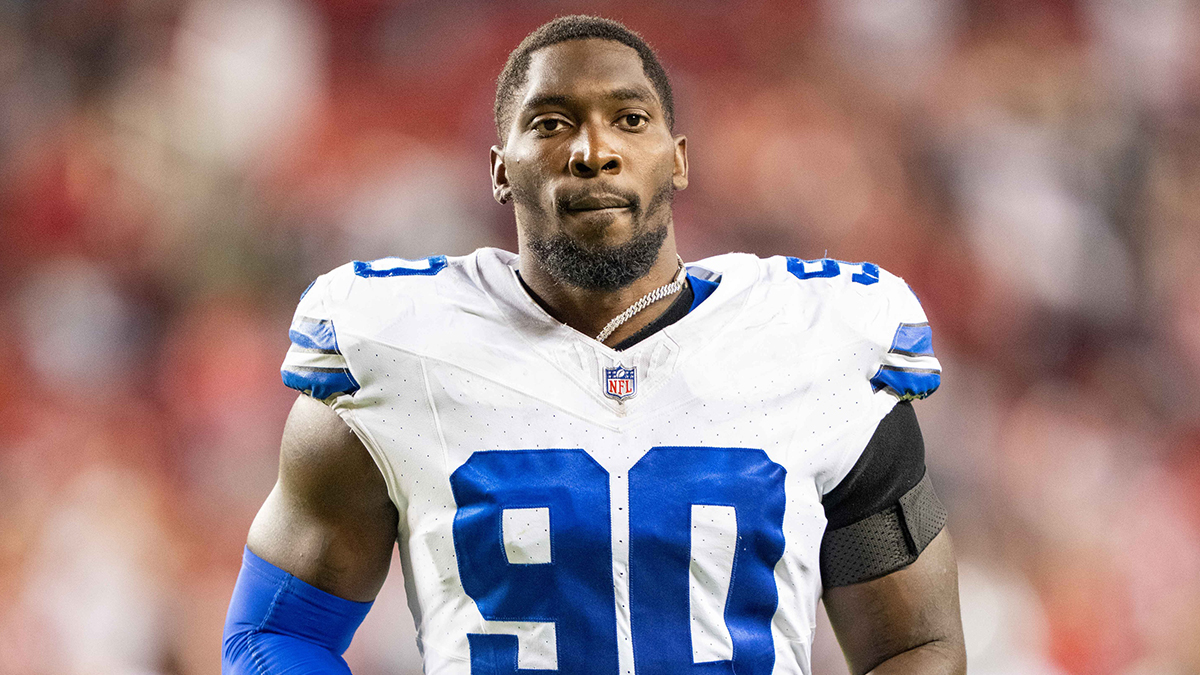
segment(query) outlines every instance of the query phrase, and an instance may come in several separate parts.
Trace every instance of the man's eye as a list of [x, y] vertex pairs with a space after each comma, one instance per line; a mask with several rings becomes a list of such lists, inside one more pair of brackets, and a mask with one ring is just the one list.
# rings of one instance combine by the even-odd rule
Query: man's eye
[[563, 120], [555, 118], [548, 118], [539, 120], [533, 124], [534, 129], [540, 133], [553, 133], [562, 129], [564, 125]]
[[630, 128], [638, 128], [647, 124], [647, 117], [638, 113], [630, 113], [628, 114], [622, 115], [621, 120], [623, 125]]

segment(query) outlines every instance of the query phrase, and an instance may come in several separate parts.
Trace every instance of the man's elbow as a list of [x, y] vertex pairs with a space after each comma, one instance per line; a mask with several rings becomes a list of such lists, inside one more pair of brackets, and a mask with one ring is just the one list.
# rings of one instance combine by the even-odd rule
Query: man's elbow
[[889, 659], [870, 671], [867, 675], [966, 675], [966, 652], [964, 642], [959, 638], [948, 638], [935, 639], [908, 650]]

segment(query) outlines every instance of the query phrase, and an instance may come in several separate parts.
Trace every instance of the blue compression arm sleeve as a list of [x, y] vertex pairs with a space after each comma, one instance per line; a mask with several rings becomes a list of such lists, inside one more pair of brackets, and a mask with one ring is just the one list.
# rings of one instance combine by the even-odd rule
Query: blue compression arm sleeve
[[243, 563], [232, 597], [224, 629], [222, 675], [285, 675], [330, 674], [349, 675], [349, 669], [342, 656], [373, 603], [350, 601], [319, 590], [260, 558], [247, 548], [244, 552]]

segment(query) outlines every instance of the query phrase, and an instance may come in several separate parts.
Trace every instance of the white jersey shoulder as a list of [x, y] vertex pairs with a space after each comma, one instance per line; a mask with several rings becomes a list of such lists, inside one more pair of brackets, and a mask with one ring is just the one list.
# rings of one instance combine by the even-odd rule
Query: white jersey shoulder
[[794, 300], [805, 314], [843, 325], [844, 340], [859, 339], [871, 346], [874, 352], [870, 382], [875, 390], [884, 390], [901, 399], [925, 398], [939, 387], [941, 367], [933, 351], [932, 330], [919, 300], [903, 279], [869, 262], [849, 263], [831, 259], [804, 260], [791, 257], [776, 257], [763, 261], [769, 270], [768, 275], [774, 282], [786, 285], [799, 294]]
[[[756, 296], [766, 312], [778, 312], [775, 322], [795, 324], [792, 333], [809, 351], [823, 351], [831, 347], [859, 342], [868, 344], [871, 351], [869, 380], [876, 391], [883, 390], [902, 400], [927, 397], [940, 385], [941, 367], [933, 352], [932, 330], [919, 300], [903, 279], [870, 262], [851, 263], [827, 258], [811, 260], [780, 256], [761, 258], [744, 254], [727, 254], [698, 261], [688, 267], [694, 273], [701, 271], [718, 280], [726, 269], [753, 261], [759, 266], [759, 285], [765, 287]], [[820, 335], [820, 339], [804, 339]]]
[[446, 290], [470, 288], [470, 284], [454, 284], [452, 278], [466, 276], [465, 257], [435, 256], [417, 260], [386, 258], [369, 262], [355, 261], [341, 266], [317, 278], [304, 293], [297, 307], [289, 332], [291, 343], [281, 370], [286, 385], [321, 400], [355, 392], [360, 388], [343, 351], [345, 340], [339, 341], [339, 335], [350, 334], [374, 336], [400, 324], [411, 328], [401, 332], [417, 339], [428, 336], [429, 328], [445, 324], [443, 314], [461, 307], [461, 298]]

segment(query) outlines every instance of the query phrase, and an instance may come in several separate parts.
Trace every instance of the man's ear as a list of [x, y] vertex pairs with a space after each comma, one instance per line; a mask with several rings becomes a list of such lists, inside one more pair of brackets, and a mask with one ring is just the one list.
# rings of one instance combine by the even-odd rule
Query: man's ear
[[674, 137], [674, 169], [672, 181], [675, 190], [684, 190], [688, 185], [688, 158], [687, 160], [686, 136], [680, 135]]
[[504, 151], [499, 145], [493, 145], [490, 150], [491, 174], [494, 198], [501, 204], [507, 203], [511, 198], [512, 191], [507, 179], [504, 157]]

